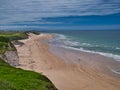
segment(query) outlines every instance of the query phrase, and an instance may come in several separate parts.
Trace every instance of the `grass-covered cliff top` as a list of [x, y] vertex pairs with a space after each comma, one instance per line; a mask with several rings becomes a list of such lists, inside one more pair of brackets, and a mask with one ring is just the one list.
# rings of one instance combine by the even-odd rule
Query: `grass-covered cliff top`
[[15, 32], [11, 31], [13, 32], [0, 32], [0, 54], [6, 53], [4, 52], [10, 50], [15, 50], [15, 49], [11, 42], [12, 40], [16, 40], [28, 38], [27, 34], [25, 33], [27, 32]]
[[44, 76], [38, 73], [32, 71], [28, 71], [16, 68], [11, 66], [5, 62], [1, 59], [0, 60], [0, 90], [56, 90], [56, 89], [52, 83], [51, 83], [49, 79], [48, 79]]
[[[8, 64], [1, 59], [0, 60], [0, 90], [56, 90], [56, 89], [49, 79], [46, 79], [48, 78], [38, 73], [31, 71], [24, 70], [13, 67]], [[15, 49], [11, 42], [11, 41], [16, 40], [23, 39], [28, 37], [26, 33], [24, 32], [0, 32], [0, 54], [4, 54], [6, 52], [4, 51], [13, 50]]]
[[24, 32], [0, 32], [0, 37], [5, 37], [9, 39], [9, 40], [13, 40], [24, 39], [28, 37], [26, 33]]
[[12, 45], [12, 44], [9, 39], [10, 38], [8, 38], [4, 36], [0, 36], [0, 54], [4, 54], [6, 52], [4, 51], [11, 50], [15, 50], [14, 46], [13, 48]]

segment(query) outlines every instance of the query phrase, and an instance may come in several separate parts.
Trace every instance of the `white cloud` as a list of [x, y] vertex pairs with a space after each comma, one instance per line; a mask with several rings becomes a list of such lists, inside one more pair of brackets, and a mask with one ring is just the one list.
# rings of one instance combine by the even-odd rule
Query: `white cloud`
[[81, 16], [86, 15], [105, 15], [117, 13], [120, 13], [120, 0], [0, 0], [0, 24], [9, 24], [14, 22], [31, 21], [38, 19], [50, 17], [70, 16], [73, 15]]

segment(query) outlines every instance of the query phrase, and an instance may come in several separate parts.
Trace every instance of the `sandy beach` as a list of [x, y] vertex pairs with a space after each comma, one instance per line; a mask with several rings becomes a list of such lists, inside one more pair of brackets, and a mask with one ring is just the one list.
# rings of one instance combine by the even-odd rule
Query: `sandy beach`
[[[36, 72], [41, 73], [47, 76], [59, 90], [120, 90], [120, 79], [119, 75], [112, 74], [109, 70], [110, 67], [107, 65], [114, 66], [111, 68], [116, 68], [115, 65], [116, 67], [119, 63], [113, 61], [112, 59], [100, 56], [100, 55], [85, 53], [73, 53], [71, 49], [69, 52], [65, 53], [65, 50], [63, 50], [59, 48], [50, 47], [48, 44], [49, 43], [48, 40], [53, 36], [49, 34], [43, 34], [37, 35], [30, 33], [29, 34], [29, 38], [24, 40], [20, 40], [20, 42], [22, 42], [25, 44], [21, 46], [19, 45], [15, 45], [16, 48], [18, 52], [19, 58], [19, 64], [21, 65], [17, 66], [17, 68], [21, 68], [27, 70], [31, 70]], [[87, 61], [92, 60], [89, 62]], [[108, 65], [105, 64], [107, 63]]]

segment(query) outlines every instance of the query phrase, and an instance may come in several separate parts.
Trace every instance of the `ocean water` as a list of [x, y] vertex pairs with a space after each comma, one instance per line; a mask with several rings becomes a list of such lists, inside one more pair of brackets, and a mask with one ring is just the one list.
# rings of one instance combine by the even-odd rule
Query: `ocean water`
[[46, 31], [46, 33], [52, 33], [54, 37], [53, 38], [52, 40], [51, 38], [51, 43], [54, 45], [58, 45], [65, 48], [69, 48], [71, 49], [83, 51], [85, 52], [96, 53], [109, 57], [113, 58], [118, 61], [120, 61], [120, 30], [87, 30], [89, 31], [85, 30], [72, 30], [74, 31], [70, 30], [71, 31], [63, 30], [65, 31], [60, 30], [62, 31]]

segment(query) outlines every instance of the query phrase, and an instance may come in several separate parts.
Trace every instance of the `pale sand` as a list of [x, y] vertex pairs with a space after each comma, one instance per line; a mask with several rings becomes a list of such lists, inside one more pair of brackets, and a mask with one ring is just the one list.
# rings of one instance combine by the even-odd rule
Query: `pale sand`
[[[19, 57], [19, 60], [20, 66], [16, 67], [19, 68], [21, 68], [27, 70], [32, 70], [43, 74], [47, 76], [59, 90], [120, 90], [120, 81], [113, 78], [107, 75], [105, 75], [101, 73], [96, 70], [94, 70], [90, 68], [84, 67], [84, 65], [79, 65], [68, 63], [66, 63], [66, 61], [62, 59], [61, 59], [54, 55], [49, 51], [49, 47], [47, 42], [43, 41], [43, 39], [46, 40], [52, 37], [50, 36], [52, 35], [46, 34], [39, 35], [35, 35], [31, 33], [29, 35], [29, 39], [21, 40], [20, 41], [25, 43], [25, 45], [21, 46], [15, 45], [15, 46], [17, 49]], [[95, 63], [93, 62], [92, 62], [93, 64]], [[41, 43], [40, 41], [41, 39]]]

